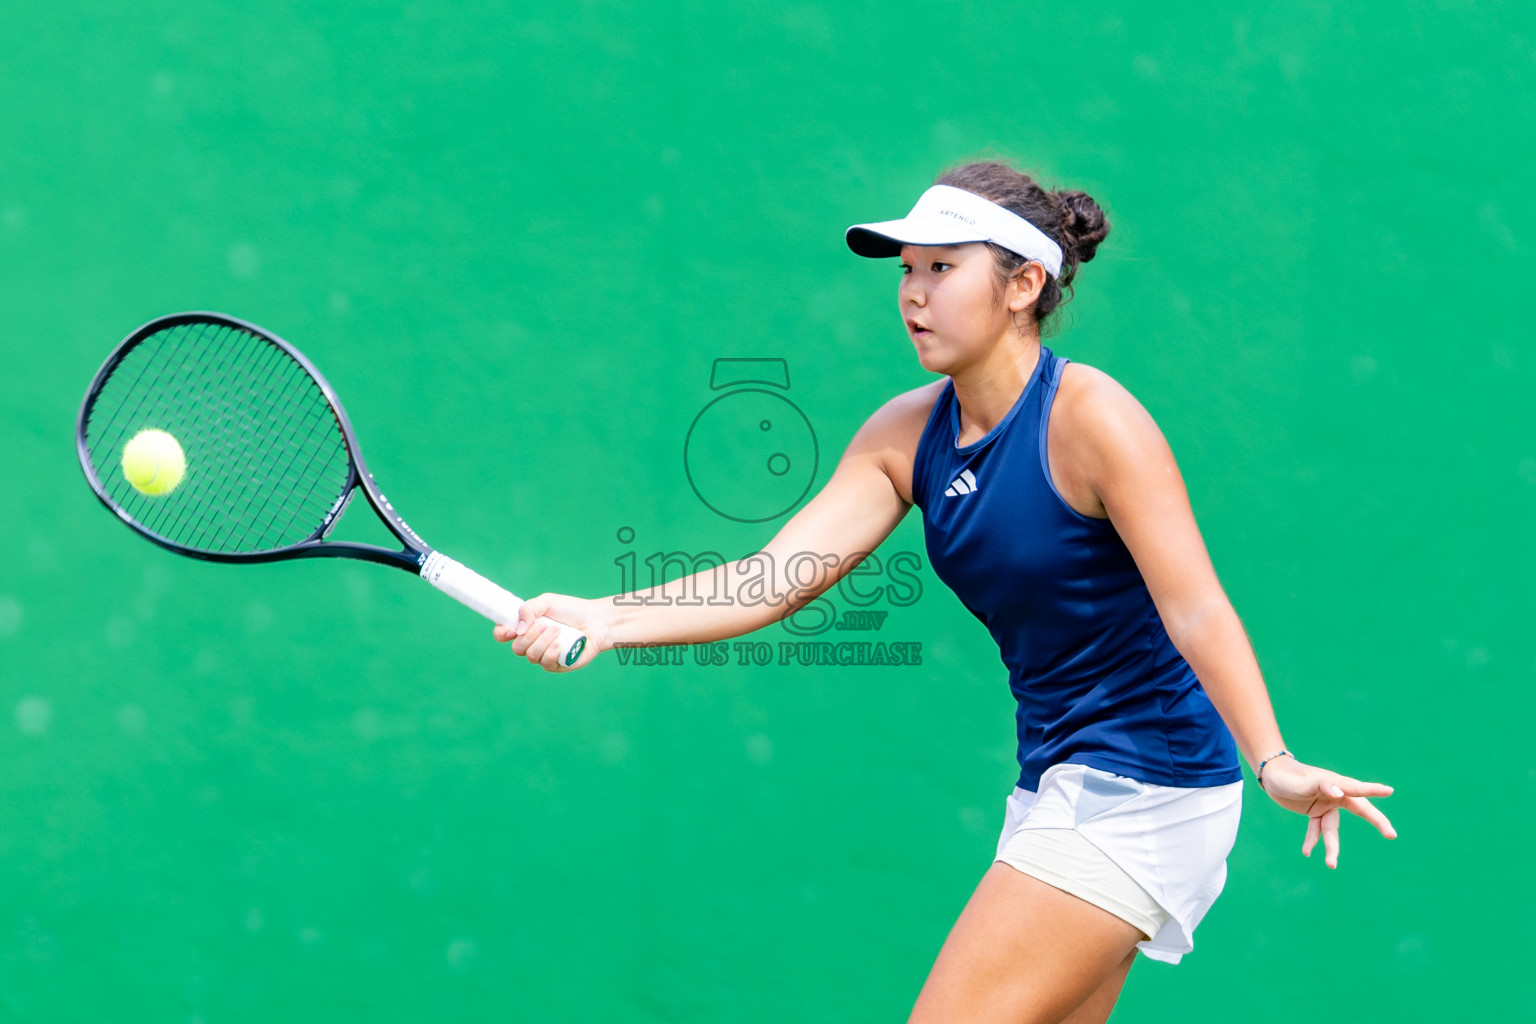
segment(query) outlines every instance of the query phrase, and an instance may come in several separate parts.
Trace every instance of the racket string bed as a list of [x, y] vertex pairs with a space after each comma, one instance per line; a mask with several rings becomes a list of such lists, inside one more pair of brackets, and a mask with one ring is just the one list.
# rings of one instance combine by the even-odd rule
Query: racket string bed
[[[93, 432], [93, 461], [109, 473], [112, 484], [112, 498], [137, 515], [148, 515], [165, 507], [155, 505], [135, 490], [113, 464], [113, 459], [133, 430], [155, 425], [147, 421], [152, 411], [146, 411], [145, 406], [160, 390], [166, 373], [174, 364], [168, 359], [157, 359], [152, 351], [137, 349], [131, 354], [141, 359], [140, 371], [131, 384], [122, 384], [114, 377], [107, 382], [108, 390], [96, 407], [112, 410], [102, 429]], [[184, 344], [188, 339], [183, 337], [179, 341]]]
[[[221, 376], [233, 360], [260, 354], [256, 343], [239, 349], [217, 348], [215, 361], [200, 376], [200, 394], [189, 391], [196, 381], [189, 360], [210, 347], [209, 325], [202, 325], [196, 336], [186, 330], [173, 348], [160, 337], [152, 337], [138, 348], [146, 351], [149, 363], [159, 366], [155, 377], [145, 387], [134, 413], [124, 421], [123, 434], [134, 428], [156, 427], [170, 431], [186, 449], [193, 448], [198, 464], [210, 461], [198, 432], [189, 428], [189, 403], [223, 400], [221, 390], [210, 386], [207, 378], [216, 370]], [[207, 490], [214, 477], [199, 470], [169, 500], [139, 496], [119, 474], [115, 491], [132, 502], [129, 507], [155, 532], [178, 531], [187, 514], [195, 514], [207, 499]], [[155, 405], [146, 413], [143, 401], [155, 394]], [[172, 383], [163, 381], [167, 371], [173, 374]], [[222, 332], [215, 328], [212, 337], [215, 343]], [[102, 455], [115, 453], [116, 443]], [[190, 352], [182, 343], [191, 340]], [[102, 403], [110, 397], [104, 393]], [[175, 383], [176, 373], [182, 379]]]
[[[218, 381], [205, 384], [203, 413], [222, 426], [217, 436], [204, 434], [198, 421], [183, 417], [183, 430], [196, 430], [200, 455], [198, 467], [189, 484], [195, 481], [196, 487], [175, 511], [174, 519], [168, 514], [148, 524], [173, 539], [201, 538], [209, 517], [223, 506], [224, 491], [229, 489], [229, 480], [217, 470], [226, 459], [227, 450], [234, 444], [239, 430], [249, 419], [244, 415], [231, 424], [228, 407], [229, 402], [223, 387], [229, 367], [245, 356], [235, 346], [229, 346], [223, 363], [215, 363], [209, 370], [210, 378], [217, 367]], [[261, 349], [245, 346], [259, 358]]]
[[[205, 542], [209, 547], [223, 551], [240, 550], [239, 544], [231, 544], [232, 535], [242, 522], [243, 512], [235, 505], [243, 498], [248, 505], [263, 483], [249, 463], [251, 453], [269, 450], [272, 432], [280, 425], [276, 420], [254, 415], [247, 402], [236, 407], [223, 409], [213, 420], [220, 425], [218, 460], [220, 491], [195, 524], [196, 535], [208, 537]], [[274, 368], [280, 375], [285, 369], [278, 351], [263, 351], [263, 361], [247, 375], [257, 379], [272, 375]], [[275, 391], [287, 391], [287, 380], [279, 377], [271, 382]], [[234, 470], [243, 463], [243, 471]]]
[[[299, 361], [265, 339], [229, 325], [178, 325], [144, 338], [103, 387], [96, 407], [112, 410], [100, 430], [93, 419], [88, 428], [92, 460], [103, 477], [111, 480], [110, 497], [151, 531], [180, 546], [225, 554], [272, 549], [301, 541], [321, 526], [352, 469], [340, 427], [321, 388]], [[138, 493], [111, 464], [125, 437], [149, 426], [169, 431], [184, 448], [189, 469], [185, 483], [169, 496], [146, 497]]]
[[[101, 429], [92, 433], [98, 440], [92, 445], [93, 461], [99, 466], [108, 461], [122, 446], [129, 435], [128, 424], [144, 424], [143, 406], [158, 390], [160, 380], [170, 365], [170, 360], [158, 360], [148, 351], [136, 348], [129, 357], [137, 357], [140, 363], [139, 373], [132, 384], [127, 386], [127, 396], [138, 395], [138, 399], [130, 412], [126, 398], [118, 400], [120, 404], [99, 403], [93, 409], [105, 406], [112, 411]], [[132, 499], [134, 492], [126, 479], [119, 474], [114, 477], [113, 496], [115, 500]], [[143, 376], [152, 369], [156, 370], [154, 379], [146, 383]], [[206, 333], [208, 326], [203, 324], [202, 333]], [[115, 377], [108, 384], [117, 384]]]
[[[330, 479], [322, 473], [310, 473], [310, 469], [323, 451], [322, 445], [316, 444], [300, 475], [300, 479], [307, 479], [310, 487], [304, 492], [303, 503], [297, 502], [288, 506], [292, 512], [283, 527], [284, 532], [295, 525], [301, 510], [309, 509], [310, 499], [324, 479]], [[324, 424], [335, 432], [336, 439], [341, 442], [341, 426], [330, 409], [330, 405], [322, 401], [317, 410], [319, 414], [315, 425]], [[332, 487], [320, 492], [325, 504], [321, 506], [321, 516], [329, 512], [335, 502], [332, 497], [342, 488]]]
[[[227, 412], [217, 421], [221, 424], [221, 491], [198, 523], [198, 531], [206, 533], [206, 546], [230, 552], [274, 547], [304, 539], [317, 527], [326, 510], [309, 503], [308, 497], [322, 481], [339, 490], [344, 485], [348, 466], [344, 441], [330, 416], [323, 396], [305, 370], [279, 350], [269, 349], [263, 364], [247, 376], [251, 384], [267, 376], [273, 383], [266, 396], [279, 396], [280, 405], [257, 409], [246, 403], [239, 408], [239, 421]], [[296, 479], [290, 469], [310, 446], [310, 456]], [[294, 496], [307, 478], [309, 484], [302, 498]], [[276, 525], [284, 510], [290, 511], [285, 525]], [[323, 453], [326, 461], [316, 469], [315, 461]], [[317, 434], [315, 428], [326, 424], [330, 429]], [[302, 420], [294, 417], [296, 405]], [[338, 472], [325, 472], [334, 465]]]
[[[177, 407], [176, 419], [181, 431], [189, 431], [197, 439], [200, 452], [199, 462], [206, 464], [206, 471], [199, 469], [187, 483], [195, 484], [184, 500], [173, 506], [167, 505], [161, 515], [145, 523], [151, 528], [174, 539], [201, 537], [203, 525], [209, 515], [222, 507], [223, 492], [209, 494], [211, 488], [229, 489], [231, 482], [224, 476], [212, 471], [223, 461], [223, 450], [212, 440], [204, 440], [200, 422], [205, 418], [221, 424], [221, 437], [230, 438], [224, 449], [237, 442], [238, 428], [250, 420], [244, 415], [240, 424], [229, 424], [229, 392], [225, 386], [230, 367], [246, 359], [259, 359], [264, 355], [259, 339], [247, 339], [243, 345], [219, 345], [219, 341], [227, 336], [228, 331], [215, 334], [213, 345], [217, 345], [220, 356], [210, 367], [200, 390], [201, 403], [192, 411]], [[206, 380], [217, 372], [217, 380]], [[187, 530], [189, 516], [195, 518]]]
[[[334, 496], [344, 488], [346, 475], [351, 466], [350, 459], [338, 464], [334, 457], [340, 454], [345, 460], [345, 442], [339, 423], [323, 393], [295, 361], [291, 368], [311, 387], [306, 390], [293, 389], [282, 411], [283, 416], [297, 417], [302, 429], [290, 432], [290, 437], [297, 440], [281, 472], [284, 480], [295, 480], [294, 492], [303, 481], [309, 481], [303, 495], [296, 501], [288, 501], [281, 506], [291, 510], [287, 520], [278, 530], [285, 534], [295, 525], [306, 526], [306, 534], [319, 526], [333, 502]], [[308, 458], [297, 474], [291, 472], [312, 442]], [[328, 484], [318, 504], [310, 500], [322, 483]], [[324, 454], [329, 460], [316, 471], [315, 462]], [[292, 406], [299, 401], [308, 401], [295, 411]], [[307, 524], [298, 522], [301, 514], [305, 515]], [[335, 471], [340, 471], [340, 479], [335, 478]]]
[[[196, 525], [200, 532], [206, 526], [210, 533], [208, 545], [219, 550], [240, 551], [256, 519], [250, 512], [250, 506], [260, 498], [265, 508], [277, 494], [277, 488], [272, 485], [273, 475], [260, 473], [264, 467], [254, 460], [254, 453], [271, 453], [275, 435], [287, 427], [286, 406], [292, 404], [291, 379], [294, 374], [294, 364], [284, 361], [277, 350], [268, 350], [261, 366], [252, 368], [247, 376], [252, 379], [271, 378], [273, 393], [288, 394], [289, 400], [283, 409], [267, 411], [263, 416], [253, 416], [247, 405], [240, 406], [238, 423], [227, 414], [216, 420], [221, 426], [221, 464], [235, 463], [239, 470], [222, 472], [220, 478], [223, 485], [219, 501], [209, 503], [215, 521], [208, 523], [208, 513]], [[264, 530], [257, 535], [258, 546], [266, 539]], [[242, 533], [238, 539], [234, 535], [237, 530]]]
[[[333, 461], [338, 451], [344, 456], [344, 446], [338, 425], [322, 395], [316, 389], [307, 408], [302, 407], [296, 412], [300, 418], [299, 429], [290, 431], [282, 445], [288, 461], [274, 467], [277, 477], [284, 480], [294, 479], [293, 468], [304, 454], [305, 448], [313, 443], [308, 459], [297, 475], [298, 480], [309, 480], [309, 486], [300, 500], [281, 503], [269, 521], [266, 514], [277, 494], [276, 488], [268, 488], [261, 507], [247, 517], [247, 527], [233, 546], [243, 548], [252, 530], [260, 523], [274, 524], [283, 507], [291, 510], [287, 520], [276, 531], [281, 536], [287, 536], [295, 525], [302, 526], [305, 536], [314, 531], [333, 502], [328, 499], [319, 508], [310, 500], [322, 482], [331, 484], [324, 493], [332, 495], [346, 484], [344, 466], [340, 479], [333, 479], [331, 460], [317, 472], [312, 472], [316, 460], [327, 451], [326, 441], [334, 438], [335, 443], [328, 454]], [[284, 426], [293, 425], [292, 406], [300, 397], [294, 392], [280, 414], [289, 417]], [[307, 524], [298, 522], [301, 514], [306, 514]], [[294, 363], [293, 372], [302, 374], [303, 370]]]
[[[268, 478], [264, 478], [258, 458], [272, 449], [274, 434], [288, 426], [278, 410], [253, 410], [260, 396], [258, 381], [268, 379], [272, 394], [289, 394], [293, 370], [278, 350], [267, 348], [255, 364], [236, 364], [245, 379], [234, 379], [226, 394], [245, 398], [237, 404], [230, 402], [212, 420], [220, 426], [217, 465], [220, 490], [195, 523], [194, 531], [210, 549], [239, 552], [252, 524], [249, 505], [264, 495], [269, 501], [275, 494]], [[258, 544], [267, 539], [263, 530], [257, 537]], [[233, 534], [244, 525], [241, 540]]]
[[[170, 358], [157, 360], [151, 351], [141, 347], [136, 349], [129, 355], [140, 362], [139, 374], [128, 388], [128, 394], [138, 394], [139, 400], [130, 412], [127, 408], [126, 402], [113, 408], [113, 412], [102, 432], [106, 433], [121, 420], [122, 424], [108, 445], [114, 450], [125, 440], [127, 424], [141, 422], [144, 403], [159, 392], [159, 379], [173, 363]], [[176, 352], [186, 342], [191, 330], [180, 328]], [[156, 379], [154, 383], [142, 386], [144, 376], [152, 367], [156, 372]], [[211, 329], [211, 325], [199, 325], [199, 337]]]
[[[138, 347], [160, 369], [145, 388], [155, 398], [154, 404], [146, 413], [142, 399], [125, 426], [166, 428], [192, 456], [193, 474], [173, 495], [148, 502], [119, 485], [119, 490], [133, 502], [129, 507], [148, 529], [176, 540], [184, 539], [186, 518], [205, 512], [210, 502], [209, 488], [219, 478], [208, 471], [214, 463], [208, 440], [202, 435], [185, 406], [189, 400], [198, 400], [204, 409], [210, 403], [223, 403], [224, 395], [217, 383], [233, 360], [260, 354], [256, 344], [247, 344], [243, 353], [238, 349], [217, 345], [218, 338], [228, 331], [215, 325], [201, 325], [195, 336], [181, 327], [145, 338]], [[112, 379], [97, 403], [104, 404], [116, 397], [111, 393]], [[180, 330], [182, 343], [193, 336], [191, 351], [171, 339]], [[193, 397], [188, 389], [196, 381], [201, 393]]]

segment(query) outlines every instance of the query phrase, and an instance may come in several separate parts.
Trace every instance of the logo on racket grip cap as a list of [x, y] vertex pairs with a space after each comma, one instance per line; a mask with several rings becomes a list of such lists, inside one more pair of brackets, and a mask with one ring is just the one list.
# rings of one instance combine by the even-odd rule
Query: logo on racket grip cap
[[806, 415], [781, 393], [790, 388], [787, 360], [780, 358], [716, 358], [712, 368], [710, 389], [725, 392], [705, 405], [690, 425], [684, 444], [684, 468], [692, 490], [705, 505], [720, 516], [742, 523], [768, 522], [794, 510], [807, 496], [815, 480], [819, 452], [815, 433]]

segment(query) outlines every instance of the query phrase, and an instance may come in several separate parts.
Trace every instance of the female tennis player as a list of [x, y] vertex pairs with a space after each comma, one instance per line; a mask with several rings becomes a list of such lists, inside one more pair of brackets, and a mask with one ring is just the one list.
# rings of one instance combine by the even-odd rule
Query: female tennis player
[[[828, 483], [763, 549], [779, 567], [797, 551], [837, 555], [825, 578], [789, 597], [789, 612], [811, 600], [883, 541], [913, 505], [921, 508], [931, 565], [998, 642], [1016, 701], [1019, 781], [1008, 802], [996, 855], [940, 951], [910, 1018], [916, 1023], [1102, 1021], [1108, 1018], [1136, 952], [1173, 963], [1192, 948], [1192, 933], [1222, 888], [1242, 806], [1239, 752], [1270, 799], [1307, 817], [1303, 855], [1322, 840], [1330, 869], [1338, 864], [1340, 810], [1348, 810], [1393, 839], [1392, 824], [1369, 800], [1393, 790], [1305, 764], [1287, 751], [1249, 641], [1212, 568], [1171, 451], [1153, 419], [1123, 387], [1096, 369], [1058, 357], [1040, 341], [1078, 272], [1110, 232], [1102, 209], [1083, 191], [1050, 191], [1000, 162], [970, 164], [942, 176], [903, 219], [852, 226], [846, 242], [859, 256], [900, 258], [899, 310], [922, 367], [944, 378], [895, 397], [873, 414], [852, 440]], [[584, 630], [590, 641], [576, 668], [615, 644], [708, 642], [747, 633], [785, 616], [786, 605], [626, 605], [545, 594], [527, 603], [516, 626], [495, 629], [517, 654], [557, 671], [555, 646], [534, 619], [545, 614]]]

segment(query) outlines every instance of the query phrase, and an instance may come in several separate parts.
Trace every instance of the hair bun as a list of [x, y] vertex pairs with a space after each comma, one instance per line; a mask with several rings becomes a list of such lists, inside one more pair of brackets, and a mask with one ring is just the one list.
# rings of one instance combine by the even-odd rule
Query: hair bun
[[1071, 246], [1079, 263], [1085, 263], [1093, 259], [1098, 247], [1109, 234], [1110, 228], [1103, 211], [1092, 197], [1083, 191], [1062, 189], [1054, 193], [1064, 212], [1061, 227], [1064, 238]]

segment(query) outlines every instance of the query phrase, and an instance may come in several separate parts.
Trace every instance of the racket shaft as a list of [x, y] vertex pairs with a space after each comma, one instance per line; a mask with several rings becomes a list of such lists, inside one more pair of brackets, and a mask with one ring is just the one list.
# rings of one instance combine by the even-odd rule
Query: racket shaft
[[[522, 599], [458, 562], [438, 552], [433, 552], [426, 560], [420, 575], [433, 586], [494, 622], [503, 625], [516, 623], [523, 603]], [[581, 631], [545, 617], [539, 617], [538, 622], [558, 630], [556, 641], [561, 665], [569, 666], [575, 662], [585, 645], [586, 637]]]

